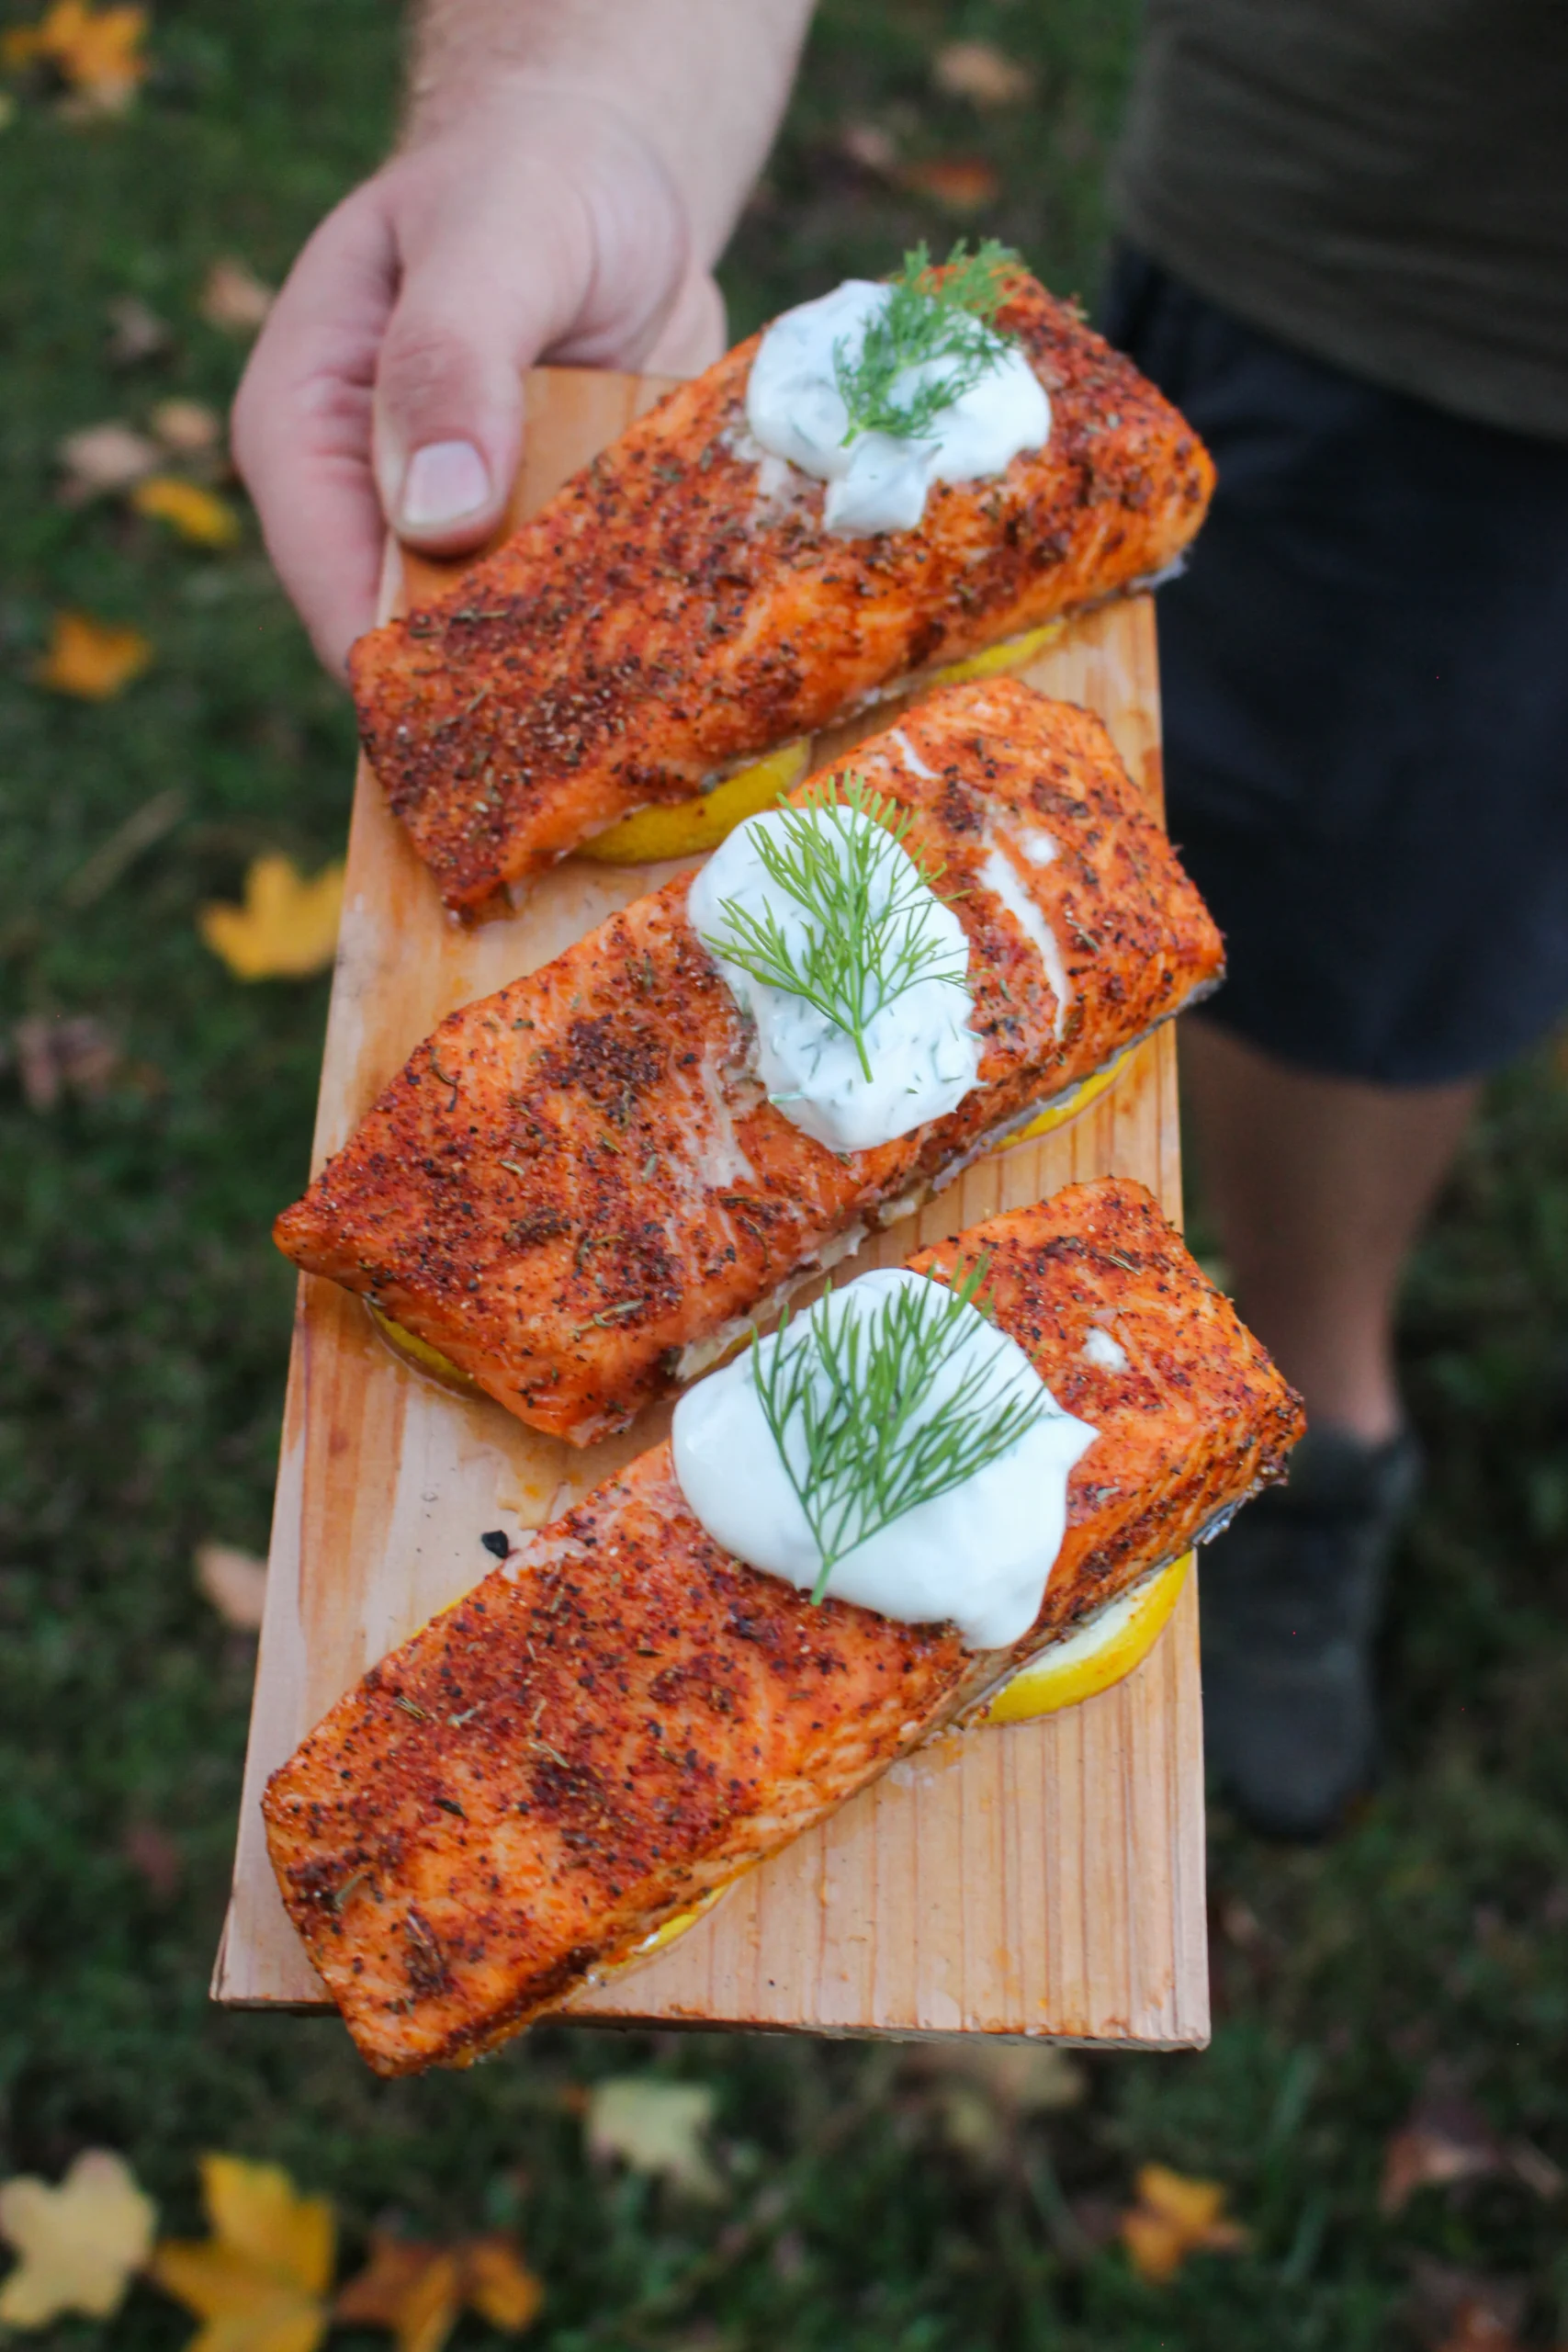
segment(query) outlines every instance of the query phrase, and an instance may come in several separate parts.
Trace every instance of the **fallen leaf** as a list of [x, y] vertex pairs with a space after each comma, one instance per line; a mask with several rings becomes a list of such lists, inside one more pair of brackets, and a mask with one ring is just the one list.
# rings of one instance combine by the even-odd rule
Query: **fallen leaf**
[[210, 1541], [198, 1546], [195, 1555], [197, 1581], [200, 1590], [230, 1627], [245, 1632], [259, 1632], [265, 1612], [267, 1572], [266, 1562], [242, 1550]]
[[1438, 2352], [1524, 2352], [1513, 2329], [1487, 2303], [1467, 2301], [1459, 2307], [1450, 2332], [1443, 2338]]
[[101, 700], [112, 699], [146, 671], [154, 657], [152, 643], [135, 628], [105, 623], [79, 612], [61, 611], [53, 618], [49, 647], [33, 672], [37, 683], [52, 691], [80, 699]]
[[912, 163], [902, 166], [897, 175], [899, 184], [912, 192], [930, 198], [952, 214], [965, 215], [976, 213], [994, 203], [1001, 193], [1000, 178], [993, 166], [983, 157], [952, 157]]
[[723, 2196], [723, 2185], [700, 2144], [715, 2110], [715, 2092], [708, 2086], [671, 2082], [642, 2076], [610, 2077], [592, 2086], [588, 2094], [586, 2126], [589, 2152], [598, 2158], [617, 2158], [646, 2176], [666, 2178], [693, 2197], [712, 2200]]
[[51, 1111], [66, 1092], [91, 1099], [101, 1096], [120, 1063], [120, 1049], [106, 1028], [93, 1015], [56, 1016], [36, 1014], [20, 1017], [11, 1029], [22, 1092], [29, 1109], [42, 1113]]
[[167, 449], [187, 456], [197, 456], [215, 448], [222, 439], [223, 424], [219, 413], [204, 402], [184, 398], [172, 398], [155, 404], [149, 420], [152, 432]]
[[1189, 2255], [1200, 2251], [1235, 2252], [1247, 2244], [1247, 2231], [1224, 2214], [1227, 2193], [1220, 2183], [1186, 2177], [1163, 2165], [1150, 2164], [1140, 2168], [1134, 2184], [1138, 2202], [1121, 2216], [1120, 2235], [1134, 2269], [1146, 2283], [1165, 2284], [1179, 2271]]
[[93, 497], [128, 490], [152, 473], [163, 460], [159, 445], [121, 420], [112, 420], [69, 434], [56, 447], [55, 456], [63, 471], [59, 497], [67, 505], [80, 505]]
[[95, 904], [121, 876], [139, 855], [166, 835], [184, 817], [187, 805], [186, 797], [179, 787], [170, 787], [153, 796], [130, 813], [67, 880], [61, 893], [64, 904], [78, 910]]
[[1035, 77], [1031, 68], [984, 40], [952, 41], [937, 51], [932, 62], [932, 80], [943, 95], [967, 99], [981, 108], [1000, 108], [1024, 103], [1034, 95]]
[[231, 256], [215, 262], [208, 273], [197, 305], [200, 315], [210, 324], [231, 334], [252, 334], [265, 322], [274, 299], [274, 290], [242, 260]]
[[466, 2304], [505, 2334], [522, 2333], [543, 2306], [543, 2289], [513, 2240], [501, 2233], [446, 2245], [402, 2241], [382, 2233], [373, 2233], [368, 2265], [338, 2292], [333, 2315], [343, 2323], [385, 2327], [396, 2335], [400, 2352], [439, 2352]]
[[157, 2211], [121, 2156], [105, 2150], [89, 2150], [77, 2156], [57, 2188], [30, 2176], [17, 2176], [0, 2186], [0, 2233], [21, 2257], [0, 2287], [0, 2324], [22, 2329], [41, 2328], [67, 2311], [103, 2320], [118, 2312], [132, 2275], [145, 2264], [152, 2244]]
[[148, 18], [145, 6], [121, 4], [95, 8], [89, 0], [56, 0], [35, 27], [12, 28], [0, 45], [0, 61], [15, 68], [41, 62], [52, 65], [78, 99], [80, 111], [96, 114], [121, 112], [129, 106], [147, 71], [144, 45]]
[[199, 910], [198, 928], [206, 944], [241, 980], [308, 976], [329, 967], [334, 956], [342, 907], [344, 870], [341, 861], [331, 864], [307, 880], [286, 855], [269, 853], [254, 860], [245, 876], [243, 906], [214, 901]]
[[168, 1902], [177, 1891], [184, 1868], [181, 1854], [174, 1840], [155, 1823], [144, 1821], [132, 1824], [125, 1834], [122, 1849], [127, 1860], [152, 1894], [162, 1902]]
[[1417, 2189], [1495, 2176], [1506, 2168], [1505, 2153], [1483, 2117], [1467, 2101], [1456, 2095], [1424, 2098], [1385, 2144], [1379, 2205], [1385, 2217], [1396, 2216]]
[[131, 492], [130, 503], [139, 513], [168, 523], [177, 535], [187, 540], [214, 549], [232, 546], [241, 536], [241, 523], [233, 508], [216, 493], [197, 484], [168, 474], [157, 474], [138, 483]]
[[879, 177], [890, 177], [895, 174], [897, 159], [897, 143], [891, 132], [878, 124], [863, 120], [852, 120], [840, 126], [837, 141], [840, 153], [850, 162], [861, 169]]
[[161, 2287], [207, 2323], [191, 2341], [186, 2352], [315, 2352], [332, 2320], [327, 2298], [333, 2265], [336, 2224], [330, 2201], [302, 2197], [283, 2168], [210, 2154], [202, 2160], [203, 2196], [212, 2235], [201, 2242], [164, 2241], [154, 2250], [149, 2273]]
[[111, 364], [121, 368], [137, 366], [167, 351], [173, 341], [172, 328], [142, 300], [136, 296], [121, 296], [110, 301], [106, 309], [109, 323], [108, 354]]

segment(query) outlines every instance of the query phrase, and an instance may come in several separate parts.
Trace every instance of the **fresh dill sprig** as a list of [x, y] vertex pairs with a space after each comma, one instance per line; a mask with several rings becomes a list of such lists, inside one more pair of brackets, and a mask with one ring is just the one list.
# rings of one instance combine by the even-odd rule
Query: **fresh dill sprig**
[[782, 1316], [773, 1346], [753, 1343], [753, 1377], [764, 1417], [820, 1554], [821, 1566], [811, 1598], [821, 1602], [833, 1567], [853, 1547], [913, 1510], [956, 1487], [1007, 1452], [1043, 1419], [1048, 1409], [1045, 1393], [1020, 1398], [1006, 1363], [977, 1362], [965, 1372], [938, 1415], [921, 1419], [938, 1373], [963, 1339], [962, 1326], [987, 1277], [989, 1263], [982, 1258], [951, 1289], [934, 1281], [887, 1292], [862, 1317], [846, 1315], [836, 1329], [828, 1294], [798, 1319]]
[[852, 771], [813, 786], [800, 804], [781, 807], [777, 829], [759, 826], [751, 838], [769, 879], [805, 914], [804, 937], [790, 937], [772, 907], [754, 913], [733, 897], [718, 902], [727, 929], [709, 939], [711, 948], [763, 983], [800, 996], [852, 1038], [866, 1081], [873, 1078], [865, 1033], [883, 1008], [925, 979], [964, 985], [967, 954], [953, 958], [932, 926], [938, 905], [933, 888], [943, 870], [900, 850], [911, 819], [888, 795], [877, 795]]
[[[842, 339], [834, 346], [834, 379], [849, 416], [844, 446], [870, 430], [915, 440], [931, 437], [938, 417], [990, 370], [1012, 345], [994, 323], [1021, 266], [1015, 251], [989, 238], [971, 255], [961, 239], [940, 269], [933, 266], [925, 241], [906, 254], [903, 268], [889, 280], [886, 308], [869, 322], [858, 351]], [[942, 362], [944, 373], [898, 394], [897, 387], [907, 370]]]

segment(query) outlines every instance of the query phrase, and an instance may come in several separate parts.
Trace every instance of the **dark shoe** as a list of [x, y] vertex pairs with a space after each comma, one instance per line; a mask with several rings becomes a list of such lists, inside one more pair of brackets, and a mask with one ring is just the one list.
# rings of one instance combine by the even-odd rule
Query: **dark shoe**
[[1420, 1451], [1408, 1433], [1371, 1448], [1341, 1430], [1323, 1425], [1309, 1430], [1292, 1456], [1289, 1483], [1257, 1497], [1201, 1555], [1200, 1582], [1205, 1748], [1210, 1766], [1244, 1820], [1266, 1835], [1308, 1838], [1329, 1831], [1373, 1776], [1378, 1747], [1371, 1659], [1393, 1544], [1420, 1482]]

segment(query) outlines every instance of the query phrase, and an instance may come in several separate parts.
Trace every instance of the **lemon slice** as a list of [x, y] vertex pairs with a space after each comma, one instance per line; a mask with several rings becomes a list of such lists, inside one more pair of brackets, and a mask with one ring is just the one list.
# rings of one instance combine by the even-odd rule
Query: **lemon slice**
[[987, 649], [976, 656], [934, 670], [930, 683], [943, 685], [964, 683], [1003, 673], [1024, 665], [1059, 639], [1066, 626], [1065, 620], [1057, 619]]
[[394, 1353], [423, 1374], [455, 1393], [476, 1396], [485, 1393], [476, 1382], [434, 1345], [403, 1327], [368, 1299], [366, 1306], [373, 1323]]
[[1149, 1654], [1175, 1608], [1195, 1555], [1189, 1551], [1100, 1612], [1089, 1624], [1051, 1645], [1020, 1669], [991, 1700], [979, 1720], [987, 1724], [1013, 1724], [1078, 1703], [1123, 1679]]
[[1132, 1050], [1128, 1047], [1106, 1067], [1081, 1083], [1066, 1101], [1047, 1107], [1022, 1127], [1007, 1135], [991, 1147], [989, 1157], [1010, 1149], [1017, 1144], [1043, 1136], [1076, 1118], [1116, 1081]]
[[727, 778], [696, 799], [637, 809], [580, 846], [578, 854], [590, 860], [622, 865], [638, 865], [702, 854], [717, 846], [743, 820], [768, 808], [800, 779], [807, 764], [810, 748], [807, 739], [796, 739]]

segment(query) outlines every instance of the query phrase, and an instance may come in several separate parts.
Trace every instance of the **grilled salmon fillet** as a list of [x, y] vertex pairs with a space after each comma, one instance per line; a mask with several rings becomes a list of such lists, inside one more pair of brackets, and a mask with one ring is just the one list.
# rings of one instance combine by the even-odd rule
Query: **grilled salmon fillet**
[[383, 788], [450, 907], [478, 912], [638, 806], [692, 797], [722, 769], [823, 724], [922, 666], [967, 655], [1142, 581], [1168, 565], [1198, 530], [1213, 484], [1211, 459], [1179, 415], [1131, 365], [1032, 279], [1021, 279], [998, 321], [1024, 348], [1053, 403], [1050, 439], [990, 481], [934, 487], [919, 528], [852, 539], [823, 529], [824, 483], [763, 455], [746, 432], [745, 393], [756, 337], [641, 418], [446, 596], [362, 638], [350, 664], [365, 747]]
[[[286, 1905], [362, 2053], [381, 2075], [466, 2063], [636, 1947], [661, 1924], [818, 1821], [1029, 1657], [1186, 1549], [1280, 1468], [1303, 1425], [1299, 1402], [1140, 1186], [1106, 1179], [994, 1219], [909, 1261], [940, 1281], [985, 1252], [996, 1322], [1025, 1349], [1059, 1403], [1100, 1431], [1069, 1479], [1067, 1531], [1035, 1627], [1010, 1651], [968, 1654], [951, 1625], [908, 1626], [830, 1598], [818, 1609], [783, 1581], [743, 1566], [714, 1543], [686, 1508], [662, 1444], [544, 1531], [363, 1679], [273, 1778], [263, 1799], [269, 1849]], [[1085, 1345], [1095, 1330], [1115, 1338], [1116, 1352]]]
[[939, 881], [969, 936], [975, 1027], [984, 1041], [977, 1084], [955, 1111], [878, 1148], [840, 1155], [807, 1136], [768, 1101], [751, 1069], [754, 1035], [686, 917], [687, 876], [635, 903], [537, 972], [447, 1018], [275, 1228], [278, 1247], [300, 1266], [364, 1294], [531, 1425], [581, 1445], [604, 1436], [714, 1358], [756, 1310], [920, 1201], [1042, 1101], [1071, 1089], [1218, 980], [1224, 950], [1216, 930], [1095, 717], [1010, 679], [942, 690], [853, 752], [853, 767], [910, 814], [908, 847], [946, 868]]

